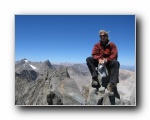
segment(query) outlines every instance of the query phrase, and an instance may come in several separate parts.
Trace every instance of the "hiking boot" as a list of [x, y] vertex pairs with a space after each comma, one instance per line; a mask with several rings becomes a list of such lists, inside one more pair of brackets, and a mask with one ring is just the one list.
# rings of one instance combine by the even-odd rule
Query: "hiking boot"
[[114, 87], [116, 86], [112, 83], [108, 83], [107, 88], [108, 91], [112, 93], [114, 92]]
[[100, 86], [99, 81], [98, 83], [98, 79], [99, 78], [96, 77], [92, 78], [92, 87], [95, 88], [99, 88]]

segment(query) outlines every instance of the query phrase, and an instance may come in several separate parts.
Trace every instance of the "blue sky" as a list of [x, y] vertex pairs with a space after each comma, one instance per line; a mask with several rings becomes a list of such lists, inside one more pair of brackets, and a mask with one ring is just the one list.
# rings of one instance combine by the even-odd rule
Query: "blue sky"
[[92, 50], [95, 44], [100, 41], [99, 34], [99, 30], [103, 29], [107, 31], [110, 31], [109, 34], [110, 41], [115, 43], [118, 48], [118, 53], [119, 55], [118, 60], [121, 65], [127, 65], [134, 66], [136, 61], [135, 56], [135, 15], [15, 15], [15, 61], [25, 58], [32, 61], [43, 61], [48, 60], [51, 62], [65, 62], [84, 63], [86, 62], [86, 58], [91, 55]]

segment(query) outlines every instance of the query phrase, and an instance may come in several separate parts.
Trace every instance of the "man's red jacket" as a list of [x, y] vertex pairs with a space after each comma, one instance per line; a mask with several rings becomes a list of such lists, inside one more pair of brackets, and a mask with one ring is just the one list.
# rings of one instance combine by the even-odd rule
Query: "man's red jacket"
[[99, 60], [100, 59], [105, 59], [103, 58], [107, 59], [107, 62], [109, 62], [113, 60], [117, 60], [118, 56], [118, 52], [117, 48], [115, 44], [111, 42], [107, 42], [109, 43], [105, 46], [103, 46], [101, 42], [98, 42], [98, 43], [94, 45], [94, 47], [92, 51], [92, 57], [95, 59]]

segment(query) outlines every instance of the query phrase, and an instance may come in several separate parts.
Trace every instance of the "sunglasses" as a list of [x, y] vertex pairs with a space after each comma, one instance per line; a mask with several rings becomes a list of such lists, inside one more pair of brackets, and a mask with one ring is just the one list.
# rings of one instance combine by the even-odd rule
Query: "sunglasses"
[[104, 37], [108, 36], [106, 35], [100, 35], [101, 38]]

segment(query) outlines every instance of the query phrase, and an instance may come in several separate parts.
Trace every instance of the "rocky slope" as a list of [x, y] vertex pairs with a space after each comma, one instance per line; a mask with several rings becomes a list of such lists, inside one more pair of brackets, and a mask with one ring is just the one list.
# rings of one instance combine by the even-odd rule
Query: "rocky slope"
[[[86, 64], [71, 64], [67, 63], [63, 64], [51, 64], [49, 60], [47, 60], [44, 62], [32, 62], [26, 59], [22, 59], [21, 61], [17, 61], [15, 64], [15, 104], [18, 105], [97, 105], [97, 103], [101, 96], [101, 94], [97, 95], [96, 96], [95, 91], [96, 90], [91, 87], [91, 76], [87, 67]], [[136, 83], [135, 72], [133, 71], [120, 69], [119, 77], [120, 81], [121, 82], [117, 85], [118, 87], [118, 91], [120, 95], [121, 99], [116, 99], [116, 104], [119, 105], [135, 105], [136, 103]], [[105, 104], [103, 105], [110, 105], [109, 101], [106, 97]]]
[[[18, 105], [47, 105], [49, 104], [47, 101], [49, 95], [52, 91], [55, 95], [55, 97], [51, 98], [49, 98], [53, 100], [53, 104], [57, 104], [57, 105], [61, 104], [66, 105], [78, 105], [83, 104], [83, 98], [81, 93], [75, 81], [71, 78], [70, 77], [66, 68], [61, 68], [58, 70], [57, 70], [51, 65], [49, 61], [41, 62], [33, 62], [35, 63], [26, 60], [26, 58], [15, 64], [16, 71], [15, 72], [15, 104]], [[69, 98], [71, 99], [66, 99]]]
[[136, 105], [136, 76], [135, 72], [128, 70], [122, 70], [121, 68], [119, 76], [120, 78], [120, 83], [117, 85], [119, 93], [120, 93], [121, 99], [121, 104], [130, 105]]

